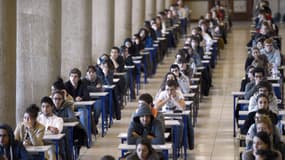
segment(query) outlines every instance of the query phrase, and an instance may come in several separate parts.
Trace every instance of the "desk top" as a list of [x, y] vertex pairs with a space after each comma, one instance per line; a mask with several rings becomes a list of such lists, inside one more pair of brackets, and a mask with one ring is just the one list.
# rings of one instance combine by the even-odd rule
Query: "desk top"
[[[157, 150], [168, 150], [172, 149], [172, 143], [164, 143], [166, 144], [156, 145], [152, 145], [153, 148]], [[125, 143], [121, 143], [121, 145], [120, 143], [118, 147], [121, 151], [122, 149], [129, 150], [134, 150], [136, 149], [136, 145], [130, 145]]]
[[114, 78], [113, 81], [114, 83], [118, 83], [120, 79], [118, 78]]
[[74, 127], [78, 125], [80, 123], [77, 121], [73, 122], [64, 122], [63, 126], [66, 127]]
[[88, 94], [92, 97], [103, 97], [108, 95], [110, 93], [106, 92], [91, 92]]
[[117, 72], [113, 74], [116, 76], [122, 76], [126, 75], [126, 72]]
[[131, 56], [132, 60], [140, 60], [144, 57], [140, 56], [132, 56], [132, 58]]
[[43, 140], [60, 140], [61, 139], [66, 135], [63, 133], [59, 134], [45, 134], [43, 138]]
[[249, 100], [241, 99], [243, 100], [238, 100], [238, 104], [249, 104]]
[[245, 94], [245, 92], [237, 91], [233, 91], [231, 94], [234, 96], [244, 96]]
[[85, 105], [90, 106], [92, 105], [96, 102], [94, 101], [77, 101], [79, 102], [74, 102], [74, 106], [87, 106]]
[[111, 89], [115, 88], [116, 85], [103, 85], [103, 88], [106, 89]]
[[198, 85], [190, 85], [190, 89], [197, 89], [198, 87]]
[[190, 115], [190, 110], [185, 110], [180, 113], [175, 113], [172, 111], [163, 112], [163, 115], [166, 116], [177, 116]]
[[133, 63], [136, 64], [141, 64], [141, 60], [133, 60]]
[[208, 60], [201, 60], [202, 63], [210, 63], [210, 61]]
[[178, 120], [165, 120], [165, 125], [168, 126], [179, 126], [180, 124]]
[[132, 69], [136, 67], [133, 65], [125, 65], [124, 68], [127, 69]]
[[27, 146], [25, 147], [28, 152], [45, 152], [51, 149], [53, 147], [50, 145], [45, 145], [41, 146]]
[[189, 98], [194, 97], [195, 97], [195, 93], [186, 93], [182, 95], [185, 97], [191, 97]]

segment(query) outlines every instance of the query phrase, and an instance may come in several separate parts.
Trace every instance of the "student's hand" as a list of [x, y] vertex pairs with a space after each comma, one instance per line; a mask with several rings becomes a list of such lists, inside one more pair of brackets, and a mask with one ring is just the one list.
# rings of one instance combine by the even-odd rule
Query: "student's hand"
[[32, 121], [29, 119], [27, 120], [23, 123], [26, 129], [31, 129], [33, 126]]
[[78, 96], [75, 98], [75, 101], [82, 101], [82, 98]]
[[51, 131], [52, 134], [58, 134], [59, 132], [59, 131], [56, 127], [48, 126], [48, 130]]
[[146, 138], [151, 140], [155, 138], [153, 135], [149, 134], [146, 136], [148, 137]]

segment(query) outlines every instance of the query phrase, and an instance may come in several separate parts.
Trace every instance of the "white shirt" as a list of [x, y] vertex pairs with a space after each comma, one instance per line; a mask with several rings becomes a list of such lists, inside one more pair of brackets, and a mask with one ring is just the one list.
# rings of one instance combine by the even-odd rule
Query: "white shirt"
[[[171, 100], [169, 101], [162, 107], [162, 111], [168, 111], [172, 110], [172, 111], [176, 109], [173, 107], [179, 107], [177, 106], [176, 106], [173, 99], [169, 99]], [[163, 91], [159, 94], [158, 101], [167, 99], [168, 98], [168, 94], [166, 90]], [[178, 90], [176, 90], [176, 94], [175, 101], [180, 101], [178, 100], [184, 99], [182, 92]], [[180, 108], [175, 108], [178, 109]]]
[[45, 134], [52, 134], [48, 129], [47, 130], [48, 126], [54, 127], [58, 129], [59, 133], [61, 133], [63, 129], [63, 123], [64, 123], [62, 118], [57, 116], [53, 114], [52, 116], [48, 117], [46, 117], [42, 112], [38, 117], [37, 119], [39, 123], [40, 123], [45, 126]]

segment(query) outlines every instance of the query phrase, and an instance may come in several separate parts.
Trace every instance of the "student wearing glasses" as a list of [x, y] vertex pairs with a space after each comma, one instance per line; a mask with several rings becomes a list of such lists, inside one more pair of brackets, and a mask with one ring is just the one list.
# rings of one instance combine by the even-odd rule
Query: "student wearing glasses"
[[274, 48], [273, 43], [273, 39], [269, 38], [264, 41], [264, 49], [261, 50], [261, 54], [267, 55], [266, 56], [269, 62], [271, 67], [279, 67], [281, 64], [281, 58], [279, 49]]
[[265, 76], [265, 72], [263, 68], [257, 67], [253, 70], [254, 81], [252, 81], [247, 84], [246, 83], [245, 89], [245, 93], [244, 98], [248, 100], [249, 100], [251, 96], [255, 93], [256, 89], [257, 86], [260, 81], [264, 80]]
[[176, 64], [172, 64], [170, 67], [170, 72], [174, 73], [174, 75], [175, 75], [178, 82], [180, 89], [181, 87], [182, 93], [189, 93], [190, 91], [190, 84], [189, 79], [185, 74], [181, 72], [179, 66]]

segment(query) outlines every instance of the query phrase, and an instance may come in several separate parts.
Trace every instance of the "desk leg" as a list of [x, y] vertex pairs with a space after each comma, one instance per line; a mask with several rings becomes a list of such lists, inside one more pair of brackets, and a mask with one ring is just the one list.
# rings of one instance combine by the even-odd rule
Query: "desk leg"
[[41, 152], [39, 153], [41, 160], [45, 160], [45, 152]]
[[172, 132], [173, 146], [173, 152], [172, 150], [173, 154], [173, 159], [176, 160], [177, 158], [177, 153], [179, 146], [178, 148], [179, 144], [179, 137], [177, 135], [178, 131], [178, 127], [177, 129], [178, 126], [173, 126], [172, 128]]
[[143, 56], [144, 64], [144, 83], [147, 84], [148, 83], [147, 80], [147, 58], [146, 60], [147, 56], [145, 55]]
[[54, 141], [56, 149], [55, 150], [56, 156], [56, 160], [59, 160], [59, 141], [56, 140]]
[[110, 129], [113, 122], [113, 102], [112, 104], [113, 93], [111, 92], [113, 92], [111, 88], [109, 91], [109, 127]]
[[105, 118], [106, 120], [105, 115], [106, 115], [105, 110], [105, 97], [101, 97], [101, 102], [102, 100], [101, 105], [101, 110], [102, 118], [101, 116], [102, 122], [102, 127], [101, 136], [104, 137], [105, 133]]
[[236, 121], [235, 123], [236, 119], [235, 111], [236, 109], [236, 97], [234, 94], [233, 99], [233, 137], [236, 137]]
[[[87, 130], [88, 142], [88, 147], [91, 147], [92, 140], [91, 131], [91, 106], [86, 106], [86, 108], [82, 107], [79, 107], [78, 110], [79, 112], [84, 113], [80, 115], [80, 118], [81, 122], [86, 129]], [[86, 124], [84, 115], [86, 115], [85, 112], [86, 114], [86, 109], [87, 111], [87, 124]]]
[[169, 156], [167, 155], [169, 155], [168, 150], [164, 150], [163, 153], [164, 158], [167, 160], [169, 160]]
[[187, 155], [188, 143], [188, 125], [190, 129], [191, 126], [192, 128], [192, 123], [187, 123], [190, 121], [191, 121], [191, 117], [189, 117], [189, 121], [188, 120], [188, 116], [190, 115], [183, 115], [184, 126], [183, 130], [184, 134], [183, 132], [184, 135], [183, 142], [184, 147], [183, 145], [184, 151], [184, 159], [187, 159]]
[[69, 145], [70, 153], [73, 153], [73, 156], [72, 156], [74, 160], [76, 160], [76, 156], [77, 158], [76, 153], [75, 151], [74, 153], [74, 149], [73, 138], [74, 137], [73, 132], [74, 131], [73, 127], [69, 127], [68, 129], [70, 133], [69, 134], [69, 143], [70, 147]]

